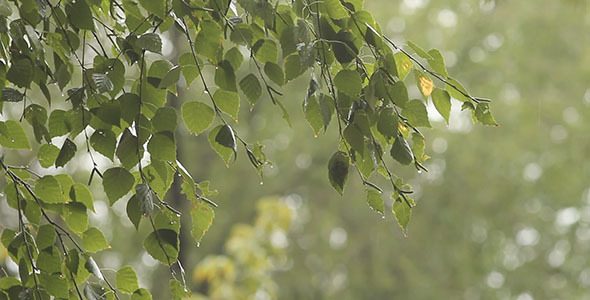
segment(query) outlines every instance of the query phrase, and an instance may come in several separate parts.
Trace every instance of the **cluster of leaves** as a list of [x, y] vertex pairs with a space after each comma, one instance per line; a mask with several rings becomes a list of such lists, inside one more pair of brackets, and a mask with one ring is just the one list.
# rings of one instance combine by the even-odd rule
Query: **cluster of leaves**
[[[425, 170], [424, 138], [417, 127], [430, 127], [425, 101], [431, 100], [448, 123], [452, 97], [462, 102], [463, 108], [471, 110], [475, 121], [495, 125], [486, 100], [470, 96], [460, 83], [448, 76], [441, 53], [437, 50], [426, 51], [411, 42], [409, 47], [430, 65], [430, 69], [384, 36], [369, 12], [362, 9], [363, 0], [296, 0], [286, 4], [264, 0], [144, 0], [136, 1], [78, 0], [55, 1], [47, 0], [0, 0], [0, 82], [2, 89], [0, 108], [15, 112], [16, 103], [23, 104], [22, 117], [32, 128], [33, 137], [38, 144], [37, 159], [42, 168], [65, 167], [71, 162], [82, 144], [93, 163], [88, 184], [76, 183], [69, 174], [40, 175], [26, 167], [15, 167], [1, 160], [7, 183], [5, 191], [10, 206], [18, 211], [19, 228], [3, 230], [2, 240], [12, 259], [19, 264], [20, 279], [6, 278], [0, 280], [0, 299], [98, 298], [119, 299], [118, 293], [129, 293], [133, 299], [151, 299], [149, 292], [138, 286], [135, 272], [128, 266], [116, 272], [116, 287], [102, 273], [90, 254], [109, 247], [100, 229], [88, 226], [88, 211], [94, 211], [94, 198], [88, 187], [96, 176], [102, 178], [102, 185], [111, 206], [131, 192], [127, 205], [127, 215], [137, 229], [142, 220], [148, 220], [152, 230], [142, 244], [151, 256], [170, 267], [172, 298], [179, 299], [189, 294], [182, 266], [178, 260], [181, 213], [162, 199], [178, 176], [182, 181], [182, 191], [194, 206], [190, 212], [193, 237], [198, 244], [213, 221], [215, 204], [207, 198], [215, 194], [207, 182], [197, 183], [176, 158], [176, 132], [179, 114], [189, 131], [197, 135], [207, 131], [210, 144], [228, 166], [241, 146], [260, 175], [268, 162], [260, 144], [246, 142], [232, 126], [237, 121], [241, 95], [253, 106], [266, 94], [289, 124], [289, 115], [280, 99], [282, 86], [303, 74], [310, 74], [311, 79], [303, 104], [304, 115], [316, 134], [326, 130], [332, 119], [336, 119], [340, 140], [328, 166], [329, 179], [335, 189], [342, 195], [351, 164], [367, 188], [367, 201], [372, 208], [384, 214], [381, 189], [368, 179], [376, 171], [390, 181], [394, 191], [393, 211], [404, 232], [414, 203], [409, 187], [389, 170], [384, 159], [385, 150], [402, 165], [413, 164], [419, 170]], [[9, 112], [3, 114], [8, 121], [0, 122], [0, 144], [6, 149], [31, 149], [29, 138], [21, 122]], [[181, 75], [188, 86], [198, 79], [206, 92], [206, 101], [186, 101], [179, 111], [165, 104], [169, 93], [175, 94]], [[163, 33], [174, 33], [185, 37], [189, 51], [173, 58], [162, 56]], [[409, 99], [405, 81], [413, 73], [424, 100]], [[245, 53], [254, 71], [237, 79], [238, 70], [245, 62]], [[209, 85], [204, 75], [206, 66], [214, 66], [214, 85]], [[99, 167], [94, 158], [97, 153], [111, 160], [111, 165]], [[47, 102], [31, 99], [26, 93], [39, 90]], [[445, 88], [436, 88], [433, 79], [439, 80]], [[65, 92], [56, 104], [54, 95]]]

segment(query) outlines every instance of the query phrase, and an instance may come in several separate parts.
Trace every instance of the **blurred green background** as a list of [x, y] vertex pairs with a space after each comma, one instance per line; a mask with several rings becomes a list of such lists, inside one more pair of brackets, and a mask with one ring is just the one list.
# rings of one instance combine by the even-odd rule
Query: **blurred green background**
[[[205, 136], [190, 136], [186, 131], [179, 140], [179, 156], [197, 181], [208, 180], [219, 190], [215, 221], [199, 247], [183, 240], [181, 255], [195, 299], [204, 293], [215, 299], [590, 299], [590, 132], [590, 2], [585, 0], [525, 0], [521, 1], [457, 0], [366, 0], [365, 8], [372, 12], [386, 34], [401, 45], [408, 39], [426, 48], [436, 47], [442, 51], [451, 74], [477, 96], [492, 98], [492, 109], [500, 127], [473, 126], [468, 112], [461, 112], [459, 103], [454, 101], [450, 127], [440, 118], [426, 134], [429, 172], [420, 174], [389, 160], [390, 167], [413, 186], [417, 202], [406, 239], [391, 213], [391, 200], [386, 200], [387, 213], [383, 218], [367, 206], [363, 188], [357, 177], [351, 175], [343, 198], [330, 187], [327, 177], [327, 161], [336, 148], [337, 137], [334, 125], [316, 139], [300, 111], [308, 78], [301, 78], [291, 84], [282, 99], [291, 112], [292, 129], [281, 120], [280, 111], [265, 98], [250, 112], [243, 102], [238, 130], [249, 141], [261, 140], [274, 167], [267, 167], [263, 181], [252, 168], [243, 152], [236, 163], [228, 168], [210, 148]], [[109, 270], [130, 264], [137, 268], [141, 284], [150, 288], [156, 299], [165, 299], [167, 291], [161, 279], [169, 276], [168, 268], [158, 265], [140, 246], [148, 228], [137, 233], [125, 215], [125, 201], [119, 201], [111, 210], [104, 201], [90, 221], [104, 231], [113, 248], [99, 254], [99, 264]], [[0, 200], [0, 226], [7, 226], [13, 213], [4, 199]], [[187, 100], [205, 96], [196, 82], [189, 90], [180, 90], [179, 97]], [[167, 198], [181, 206], [188, 204], [170, 194]], [[429, 116], [437, 118], [437, 111], [431, 106]], [[87, 179], [88, 174], [81, 170], [72, 170]], [[170, 99], [173, 106], [184, 100]], [[409, 92], [418, 98], [416, 87]]]

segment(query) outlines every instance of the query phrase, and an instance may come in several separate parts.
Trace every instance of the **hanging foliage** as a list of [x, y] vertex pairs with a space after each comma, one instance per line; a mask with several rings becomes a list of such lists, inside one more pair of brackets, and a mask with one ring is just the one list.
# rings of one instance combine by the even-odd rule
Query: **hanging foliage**
[[[250, 106], [274, 104], [285, 121], [290, 124], [289, 112], [283, 105], [282, 87], [299, 76], [311, 76], [307, 93], [302, 99], [304, 114], [316, 135], [331, 129], [338, 130], [340, 139], [328, 164], [328, 181], [342, 195], [352, 168], [366, 187], [368, 204], [383, 215], [382, 189], [369, 181], [377, 169], [392, 185], [393, 213], [405, 233], [414, 204], [410, 187], [392, 172], [386, 162], [388, 152], [395, 161], [425, 171], [424, 138], [418, 127], [431, 127], [426, 104], [430, 100], [448, 124], [452, 98], [473, 113], [473, 121], [496, 126], [487, 99], [474, 97], [447, 72], [442, 55], [435, 49], [427, 51], [409, 41], [409, 52], [385, 36], [369, 12], [363, 9], [363, 0], [288, 1], [252, 0], [142, 0], [138, 2], [127, 0], [0, 0], [0, 107], [4, 121], [0, 122], [1, 165], [7, 184], [3, 189], [9, 204], [18, 214], [18, 228], [3, 230], [1, 240], [12, 260], [19, 265], [20, 278], [0, 278], [0, 299], [119, 299], [120, 294], [130, 294], [132, 299], [152, 299], [149, 292], [138, 285], [137, 274], [129, 265], [117, 270], [115, 283], [105, 278], [91, 254], [111, 246], [99, 228], [88, 226], [88, 210], [94, 211], [94, 198], [87, 185], [99, 179], [110, 203], [127, 200], [127, 215], [137, 229], [143, 219], [153, 228], [142, 244], [150, 255], [162, 263], [183, 271], [179, 258], [180, 213], [191, 214], [193, 239], [199, 243], [214, 220], [215, 203], [208, 199], [217, 192], [209, 190], [208, 182], [196, 183], [176, 157], [176, 133], [179, 118], [193, 135], [207, 134], [211, 147], [229, 167], [237, 159], [247, 157], [261, 177], [267, 161], [261, 143], [245, 140], [234, 127], [242, 100]], [[39, 143], [37, 158], [42, 168], [56, 167], [60, 175], [38, 174], [25, 167], [14, 167], [2, 154], [20, 149], [31, 149], [31, 142]], [[179, 79], [190, 85], [200, 84], [208, 98], [185, 102], [178, 111], [167, 104], [167, 93], [175, 93]], [[182, 191], [194, 207], [190, 212], [178, 211], [161, 198], [171, 187], [175, 173], [182, 179]], [[88, 155], [92, 164], [88, 184], [76, 183], [63, 169], [76, 161], [76, 155]], [[182, 36], [189, 50], [175, 57], [164, 56], [163, 35], [170, 32]], [[183, 272], [171, 272], [171, 299], [180, 299], [189, 294]], [[407, 84], [415, 84], [425, 99], [408, 99]], [[103, 155], [113, 163], [99, 166], [94, 156]], [[256, 67], [239, 73], [245, 60]], [[46, 100], [29, 97], [33, 92], [42, 94]], [[85, 143], [77, 145], [74, 141], [80, 134]], [[55, 219], [61, 216], [67, 226]], [[212, 81], [204, 73], [214, 74]], [[22, 106], [22, 114], [14, 114]]]

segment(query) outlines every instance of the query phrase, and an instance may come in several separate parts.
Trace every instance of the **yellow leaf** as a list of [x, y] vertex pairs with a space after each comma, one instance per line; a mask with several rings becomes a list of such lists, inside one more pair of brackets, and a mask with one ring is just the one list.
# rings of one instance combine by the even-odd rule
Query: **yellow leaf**
[[425, 96], [423, 97], [428, 98], [431, 94], [434, 88], [434, 84], [432, 80], [426, 76], [420, 75], [419, 78], [419, 86], [421, 93]]

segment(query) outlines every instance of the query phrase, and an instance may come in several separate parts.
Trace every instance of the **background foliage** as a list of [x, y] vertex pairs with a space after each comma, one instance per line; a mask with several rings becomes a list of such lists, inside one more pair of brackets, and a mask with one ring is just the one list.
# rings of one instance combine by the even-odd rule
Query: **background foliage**
[[[502, 111], [499, 128], [471, 127], [470, 114], [460, 113], [455, 101], [449, 127], [445, 128], [442, 117], [431, 121], [435, 130], [422, 130], [427, 138], [430, 159], [423, 163], [431, 172], [414, 175], [411, 169], [395, 167], [396, 173], [407, 178], [414, 188], [413, 199], [424, 201], [414, 213], [407, 240], [401, 236], [393, 216], [387, 215], [384, 221], [365, 204], [366, 193], [358, 180], [351, 180], [342, 199], [326, 187], [326, 167], [339, 139], [335, 127], [319, 138], [302, 122], [304, 115], [299, 113], [310, 78], [295, 79], [283, 94], [300, 96], [280, 98], [288, 111], [292, 112], [292, 129], [282, 125], [280, 110], [270, 105], [257, 105], [250, 114], [246, 104], [240, 108], [240, 122], [231, 126], [247, 139], [260, 139], [274, 168], [266, 167], [264, 182], [254, 177], [245, 152], [229, 169], [217, 167], [222, 164], [207, 145], [205, 134], [185, 139], [186, 132], [176, 133], [178, 156], [197, 182], [210, 178], [220, 194], [211, 198], [222, 208], [216, 210], [215, 223], [198, 247], [188, 239], [190, 224], [181, 229], [179, 254], [187, 271], [199, 264], [188, 284], [194, 292], [216, 298], [233, 298], [216, 293], [223, 284], [230, 285], [245, 298], [333, 298], [357, 299], [362, 297], [428, 299], [435, 297], [522, 299], [560, 297], [583, 299], [590, 275], [586, 259], [588, 219], [585, 153], [588, 147], [583, 131], [588, 79], [588, 42], [582, 33], [588, 21], [584, 3], [574, 1], [559, 3], [544, 1], [547, 9], [522, 18], [532, 5], [526, 2], [454, 1], [437, 2], [417, 1], [386, 2], [372, 1], [365, 5], [381, 22], [383, 31], [399, 44], [405, 44], [405, 38], [441, 49], [450, 71], [479, 93], [495, 100], [495, 110]], [[140, 273], [140, 286], [149, 288], [157, 300], [170, 297], [160, 278], [171, 273], [138, 247], [153, 230], [144, 220], [137, 232], [128, 218], [124, 201], [117, 201], [110, 210], [105, 196], [94, 202], [96, 214], [89, 213], [90, 226], [99, 227], [112, 247], [93, 255], [105, 276], [115, 282], [117, 269], [124, 275], [130, 264]], [[270, 193], [285, 195], [278, 203], [289, 208], [291, 225], [265, 229], [267, 221], [256, 221], [253, 227], [232, 226], [239, 222], [252, 223], [256, 199]], [[84, 183], [90, 176], [88, 155], [79, 155], [65, 167], [77, 182]], [[209, 101], [196, 80], [187, 93], [178, 88], [179, 103], [189, 100]], [[6, 159], [12, 165], [29, 164], [31, 152], [9, 152]], [[3, 226], [15, 228], [15, 211], [2, 202]], [[167, 197], [179, 211], [189, 211], [188, 202], [178, 200], [171, 192]], [[3, 270], [18, 278], [17, 264], [7, 259]], [[275, 205], [261, 205], [259, 217], [266, 211], [277, 217]], [[408, 83], [410, 98], [422, 97], [418, 88]], [[96, 178], [90, 188], [96, 194], [103, 188]], [[254, 257], [240, 257], [234, 249], [244, 249]], [[178, 46], [184, 40], [177, 36], [169, 41]], [[430, 107], [428, 116], [437, 116], [436, 107]], [[385, 181], [374, 179], [389, 194]], [[390, 210], [394, 201], [386, 199], [384, 207]], [[111, 164], [97, 154], [98, 164]], [[547, 74], [558, 74], [548, 83]], [[49, 171], [33, 164], [33, 170]], [[136, 62], [134, 77], [140, 75]], [[213, 71], [209, 80], [217, 83]], [[84, 149], [83, 137], [77, 148]], [[22, 105], [12, 115], [22, 113]], [[222, 257], [205, 257], [225, 253]]]

